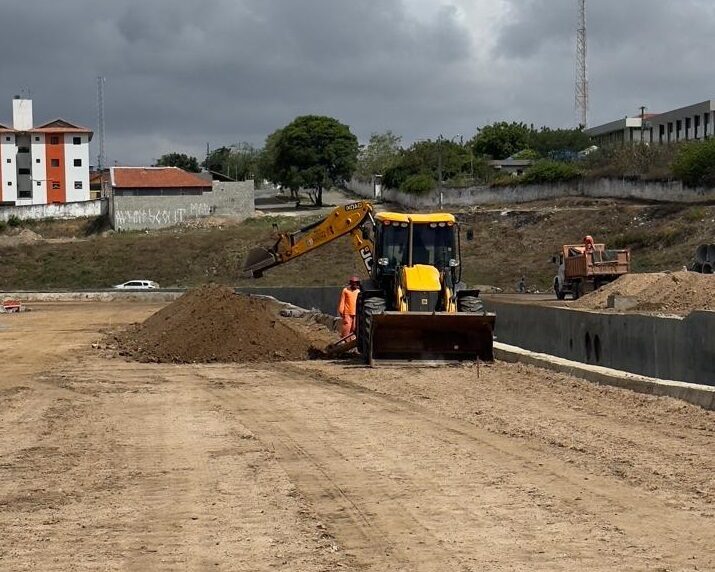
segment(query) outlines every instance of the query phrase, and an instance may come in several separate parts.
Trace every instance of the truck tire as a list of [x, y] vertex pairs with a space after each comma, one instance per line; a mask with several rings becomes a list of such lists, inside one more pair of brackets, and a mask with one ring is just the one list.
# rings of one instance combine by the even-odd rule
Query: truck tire
[[565, 299], [566, 294], [565, 293], [561, 288], [558, 279], [555, 279], [554, 284], [554, 289], [557, 299], [561, 301]]
[[572, 287], [572, 292], [573, 300], [577, 300], [581, 297], [582, 293], [582, 284], [579, 282], [575, 282]]
[[367, 364], [370, 360], [370, 355], [372, 323], [372, 316], [376, 314], [382, 314], [386, 309], [386, 299], [376, 296], [367, 298], [363, 301], [359, 323], [361, 344], [361, 355]]
[[479, 297], [470, 295], [466, 295], [458, 298], [458, 312], [474, 313], [478, 313], [482, 314], [485, 313], [484, 306], [482, 301]]

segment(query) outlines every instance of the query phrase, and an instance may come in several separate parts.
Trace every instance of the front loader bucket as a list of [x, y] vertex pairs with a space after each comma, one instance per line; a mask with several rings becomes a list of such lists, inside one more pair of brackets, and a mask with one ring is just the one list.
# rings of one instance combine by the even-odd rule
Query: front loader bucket
[[251, 249], [247, 254], [244, 260], [242, 271], [258, 279], [261, 276], [263, 271], [278, 264], [275, 254], [268, 249], [267, 248], [258, 246]]
[[412, 362], [426, 364], [433, 364], [466, 361], [493, 361], [493, 333], [495, 321], [495, 314], [461, 313], [385, 312], [373, 315], [368, 357], [370, 365], [393, 362], [397, 363]]

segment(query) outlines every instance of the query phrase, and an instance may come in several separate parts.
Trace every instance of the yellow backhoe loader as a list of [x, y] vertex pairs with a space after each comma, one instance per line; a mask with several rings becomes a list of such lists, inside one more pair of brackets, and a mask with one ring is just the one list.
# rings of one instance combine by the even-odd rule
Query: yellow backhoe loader
[[459, 361], [493, 361], [493, 333], [496, 315], [485, 312], [478, 290], [467, 290], [461, 282], [460, 242], [458, 225], [453, 214], [444, 213], [424, 214], [374, 213], [372, 203], [362, 201], [335, 208], [327, 217], [296, 232], [279, 234], [273, 247], [257, 247], [251, 250], [244, 261], [243, 271], [259, 278], [264, 271], [294, 259], [348, 234], [370, 277], [364, 284], [358, 298], [357, 332], [354, 340], [345, 340], [336, 346], [345, 349], [355, 347], [370, 365], [385, 362], [420, 362], [441, 363]]

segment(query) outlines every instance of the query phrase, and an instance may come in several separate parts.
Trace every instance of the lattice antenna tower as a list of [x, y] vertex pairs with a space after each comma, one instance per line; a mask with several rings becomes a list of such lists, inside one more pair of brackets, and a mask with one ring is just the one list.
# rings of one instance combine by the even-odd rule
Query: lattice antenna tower
[[98, 118], [98, 136], [99, 150], [97, 162], [97, 167], [100, 172], [106, 166], [105, 143], [105, 128], [104, 105], [104, 85], [107, 79], [99, 75], [97, 78], [97, 96]]
[[586, 0], [577, 0], [578, 12], [577, 43], [576, 78], [575, 95], [575, 106], [578, 123], [585, 128], [588, 124], [589, 96], [589, 88], [587, 70], [587, 38], [586, 15]]

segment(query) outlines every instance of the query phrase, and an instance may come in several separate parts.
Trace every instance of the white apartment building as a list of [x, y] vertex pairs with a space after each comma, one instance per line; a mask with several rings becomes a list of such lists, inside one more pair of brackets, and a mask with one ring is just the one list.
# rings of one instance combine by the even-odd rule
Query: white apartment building
[[59, 118], [37, 126], [33, 124], [32, 100], [16, 97], [13, 101], [13, 120], [11, 126], [0, 122], [0, 205], [35, 205], [84, 201], [90, 200], [89, 166], [89, 146], [93, 133], [88, 129]]

